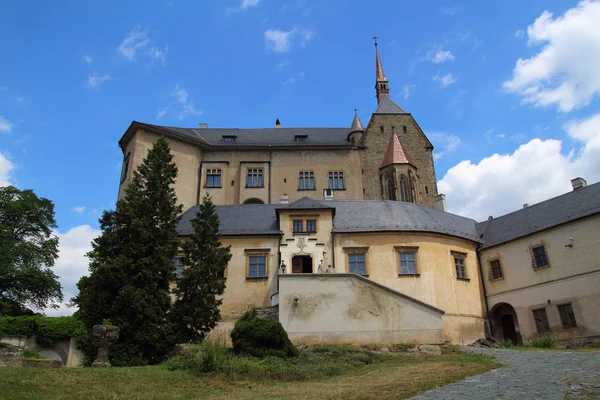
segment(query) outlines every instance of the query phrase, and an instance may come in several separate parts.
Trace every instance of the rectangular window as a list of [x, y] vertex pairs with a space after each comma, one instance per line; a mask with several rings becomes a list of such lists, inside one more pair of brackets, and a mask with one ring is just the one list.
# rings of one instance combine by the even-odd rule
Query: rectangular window
[[306, 228], [307, 232], [316, 232], [316, 220], [307, 220], [306, 223]]
[[342, 172], [329, 172], [328, 181], [328, 188], [331, 189], [337, 190], [341, 190], [345, 189], [344, 182], [344, 173]]
[[551, 331], [548, 320], [546, 311], [545, 307], [541, 309], [533, 310], [533, 314], [537, 332], [540, 333], [544, 333], [549, 332]]
[[540, 245], [532, 248], [533, 262], [533, 267], [536, 268], [541, 268], [548, 267], [549, 265], [548, 258], [545, 249], [544, 245]]
[[576, 328], [577, 326], [573, 309], [572, 304], [568, 302], [568, 304], [559, 305], [558, 308], [563, 328], [564, 329], [569, 329]]
[[221, 186], [221, 169], [207, 169], [206, 172], [206, 183], [205, 187], [212, 188], [220, 188]]
[[308, 135], [295, 135], [294, 139], [296, 143], [297, 142], [307, 142], [308, 138]]
[[249, 260], [248, 277], [253, 278], [259, 278], [267, 276], [266, 263], [266, 255], [249, 255]]
[[256, 169], [248, 169], [247, 172], [247, 178], [246, 187], [251, 188], [260, 188], [264, 187], [263, 174], [263, 170], [262, 168], [258, 168]]
[[231, 135], [226, 135], [222, 136], [222, 141], [225, 142], [234, 142], [236, 140], [237, 136]]
[[407, 274], [408, 275], [413, 275], [417, 274], [416, 251], [399, 251], [400, 263], [400, 274], [403, 275]]
[[496, 280], [501, 279], [503, 278], [503, 274], [501, 266], [500, 260], [496, 259], [489, 262], [489, 268], [490, 266], [489, 275], [489, 279], [492, 280]]
[[299, 190], [315, 190], [315, 185], [314, 172], [299, 172]]
[[176, 257], [178, 258], [171, 259], [171, 263], [173, 266], [175, 270], [176, 279], [181, 279], [183, 275], [184, 267], [184, 259], [181, 257]]
[[468, 279], [466, 267], [465, 263], [466, 259], [467, 258], [463, 255], [454, 254], [454, 258], [456, 273], [457, 278], [460, 279]]
[[132, 153], [128, 153], [124, 159], [122, 169], [121, 177], [121, 181], [119, 182], [123, 183], [127, 177], [129, 167], [130, 159], [130, 154]]
[[302, 232], [303, 230], [303, 220], [294, 220], [293, 223], [293, 232]]
[[363, 253], [354, 253], [348, 254], [349, 268], [349, 273], [354, 273], [360, 275], [366, 275], [365, 254]]

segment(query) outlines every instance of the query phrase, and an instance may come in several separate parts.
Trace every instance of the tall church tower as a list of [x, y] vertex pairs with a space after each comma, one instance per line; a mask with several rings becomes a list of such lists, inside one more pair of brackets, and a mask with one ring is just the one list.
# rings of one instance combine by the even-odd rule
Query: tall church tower
[[365, 131], [358, 140], [363, 182], [363, 199], [380, 199], [413, 202], [433, 207], [438, 193], [432, 154], [433, 146], [410, 113], [406, 112], [389, 97], [389, 81], [385, 76], [377, 43], [375, 41], [376, 75], [375, 87], [377, 100], [377, 108], [371, 117]]

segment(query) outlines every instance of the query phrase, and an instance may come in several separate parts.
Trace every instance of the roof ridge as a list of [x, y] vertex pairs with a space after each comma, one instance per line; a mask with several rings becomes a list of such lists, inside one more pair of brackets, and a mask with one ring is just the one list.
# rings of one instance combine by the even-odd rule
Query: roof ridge
[[[562, 194], [540, 201], [540, 202], [529, 205], [526, 207], [515, 210], [497, 217], [492, 217], [494, 221], [498, 220], [519, 212], [523, 212], [526, 210], [535, 208], [541, 206], [541, 205], [550, 201], [571, 195], [575, 193], [581, 193], [581, 191], [592, 187], [600, 184], [600, 182], [597, 182], [576, 190], [571, 190]], [[478, 222], [479, 223], [483, 223], [488, 221], [484, 221]]]

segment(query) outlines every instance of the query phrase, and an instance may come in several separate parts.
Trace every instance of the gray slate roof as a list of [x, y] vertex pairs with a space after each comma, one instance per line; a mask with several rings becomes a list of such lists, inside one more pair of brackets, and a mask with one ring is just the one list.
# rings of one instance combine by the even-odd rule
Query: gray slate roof
[[[437, 233], [460, 237], [475, 241], [480, 241], [475, 227], [476, 221], [428, 207], [411, 203], [392, 201], [347, 200], [317, 201], [306, 198], [301, 199], [288, 205], [277, 204], [261, 205], [242, 205], [216, 206], [221, 222], [221, 235], [257, 235], [280, 234], [276, 210], [304, 208], [335, 208], [334, 224], [333, 231], [339, 233], [386, 231], [390, 232], [407, 231], [428, 232]], [[189, 221], [196, 215], [197, 205], [184, 213], [178, 227], [178, 234], [184, 236], [194, 232]]]
[[[267, 235], [272, 234], [276, 235], [280, 234], [279, 225], [275, 210], [280, 204], [249, 204], [243, 205], [215, 206], [220, 219], [220, 233], [225, 236], [246, 235]], [[177, 233], [181, 236], [187, 236], [193, 234], [193, 228], [190, 222], [196, 215], [199, 206], [194, 206], [183, 213], [180, 221], [177, 227]]]
[[[185, 128], [151, 125], [153, 124], [138, 123], [143, 127], [153, 128], [187, 138], [200, 143], [217, 147], [254, 146], [259, 147], [267, 145], [278, 146], [352, 146], [347, 137], [350, 132], [349, 128], [267, 128], [252, 129], [232, 128]], [[223, 136], [237, 136], [233, 142], [223, 142]], [[306, 141], [301, 142], [295, 141], [295, 136], [307, 136]]]
[[384, 95], [381, 100], [375, 113], [376, 114], [406, 114], [406, 112], [400, 107], [388, 96]]
[[600, 182], [580, 189], [575, 190], [551, 199], [527, 207], [494, 219], [487, 225], [487, 221], [478, 223], [477, 228], [479, 232], [483, 234], [483, 244], [482, 249], [488, 248], [556, 226], [576, 219], [600, 213]]

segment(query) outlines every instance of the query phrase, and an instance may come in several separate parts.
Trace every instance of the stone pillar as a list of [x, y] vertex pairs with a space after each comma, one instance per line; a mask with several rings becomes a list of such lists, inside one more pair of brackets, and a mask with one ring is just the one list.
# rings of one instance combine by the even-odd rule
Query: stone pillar
[[119, 335], [119, 328], [115, 326], [107, 325], [94, 325], [93, 328], [93, 336], [97, 339], [98, 343], [98, 353], [96, 358], [92, 365], [94, 367], [109, 367], [111, 366], [110, 362], [108, 358], [108, 350], [110, 346], [118, 339]]

